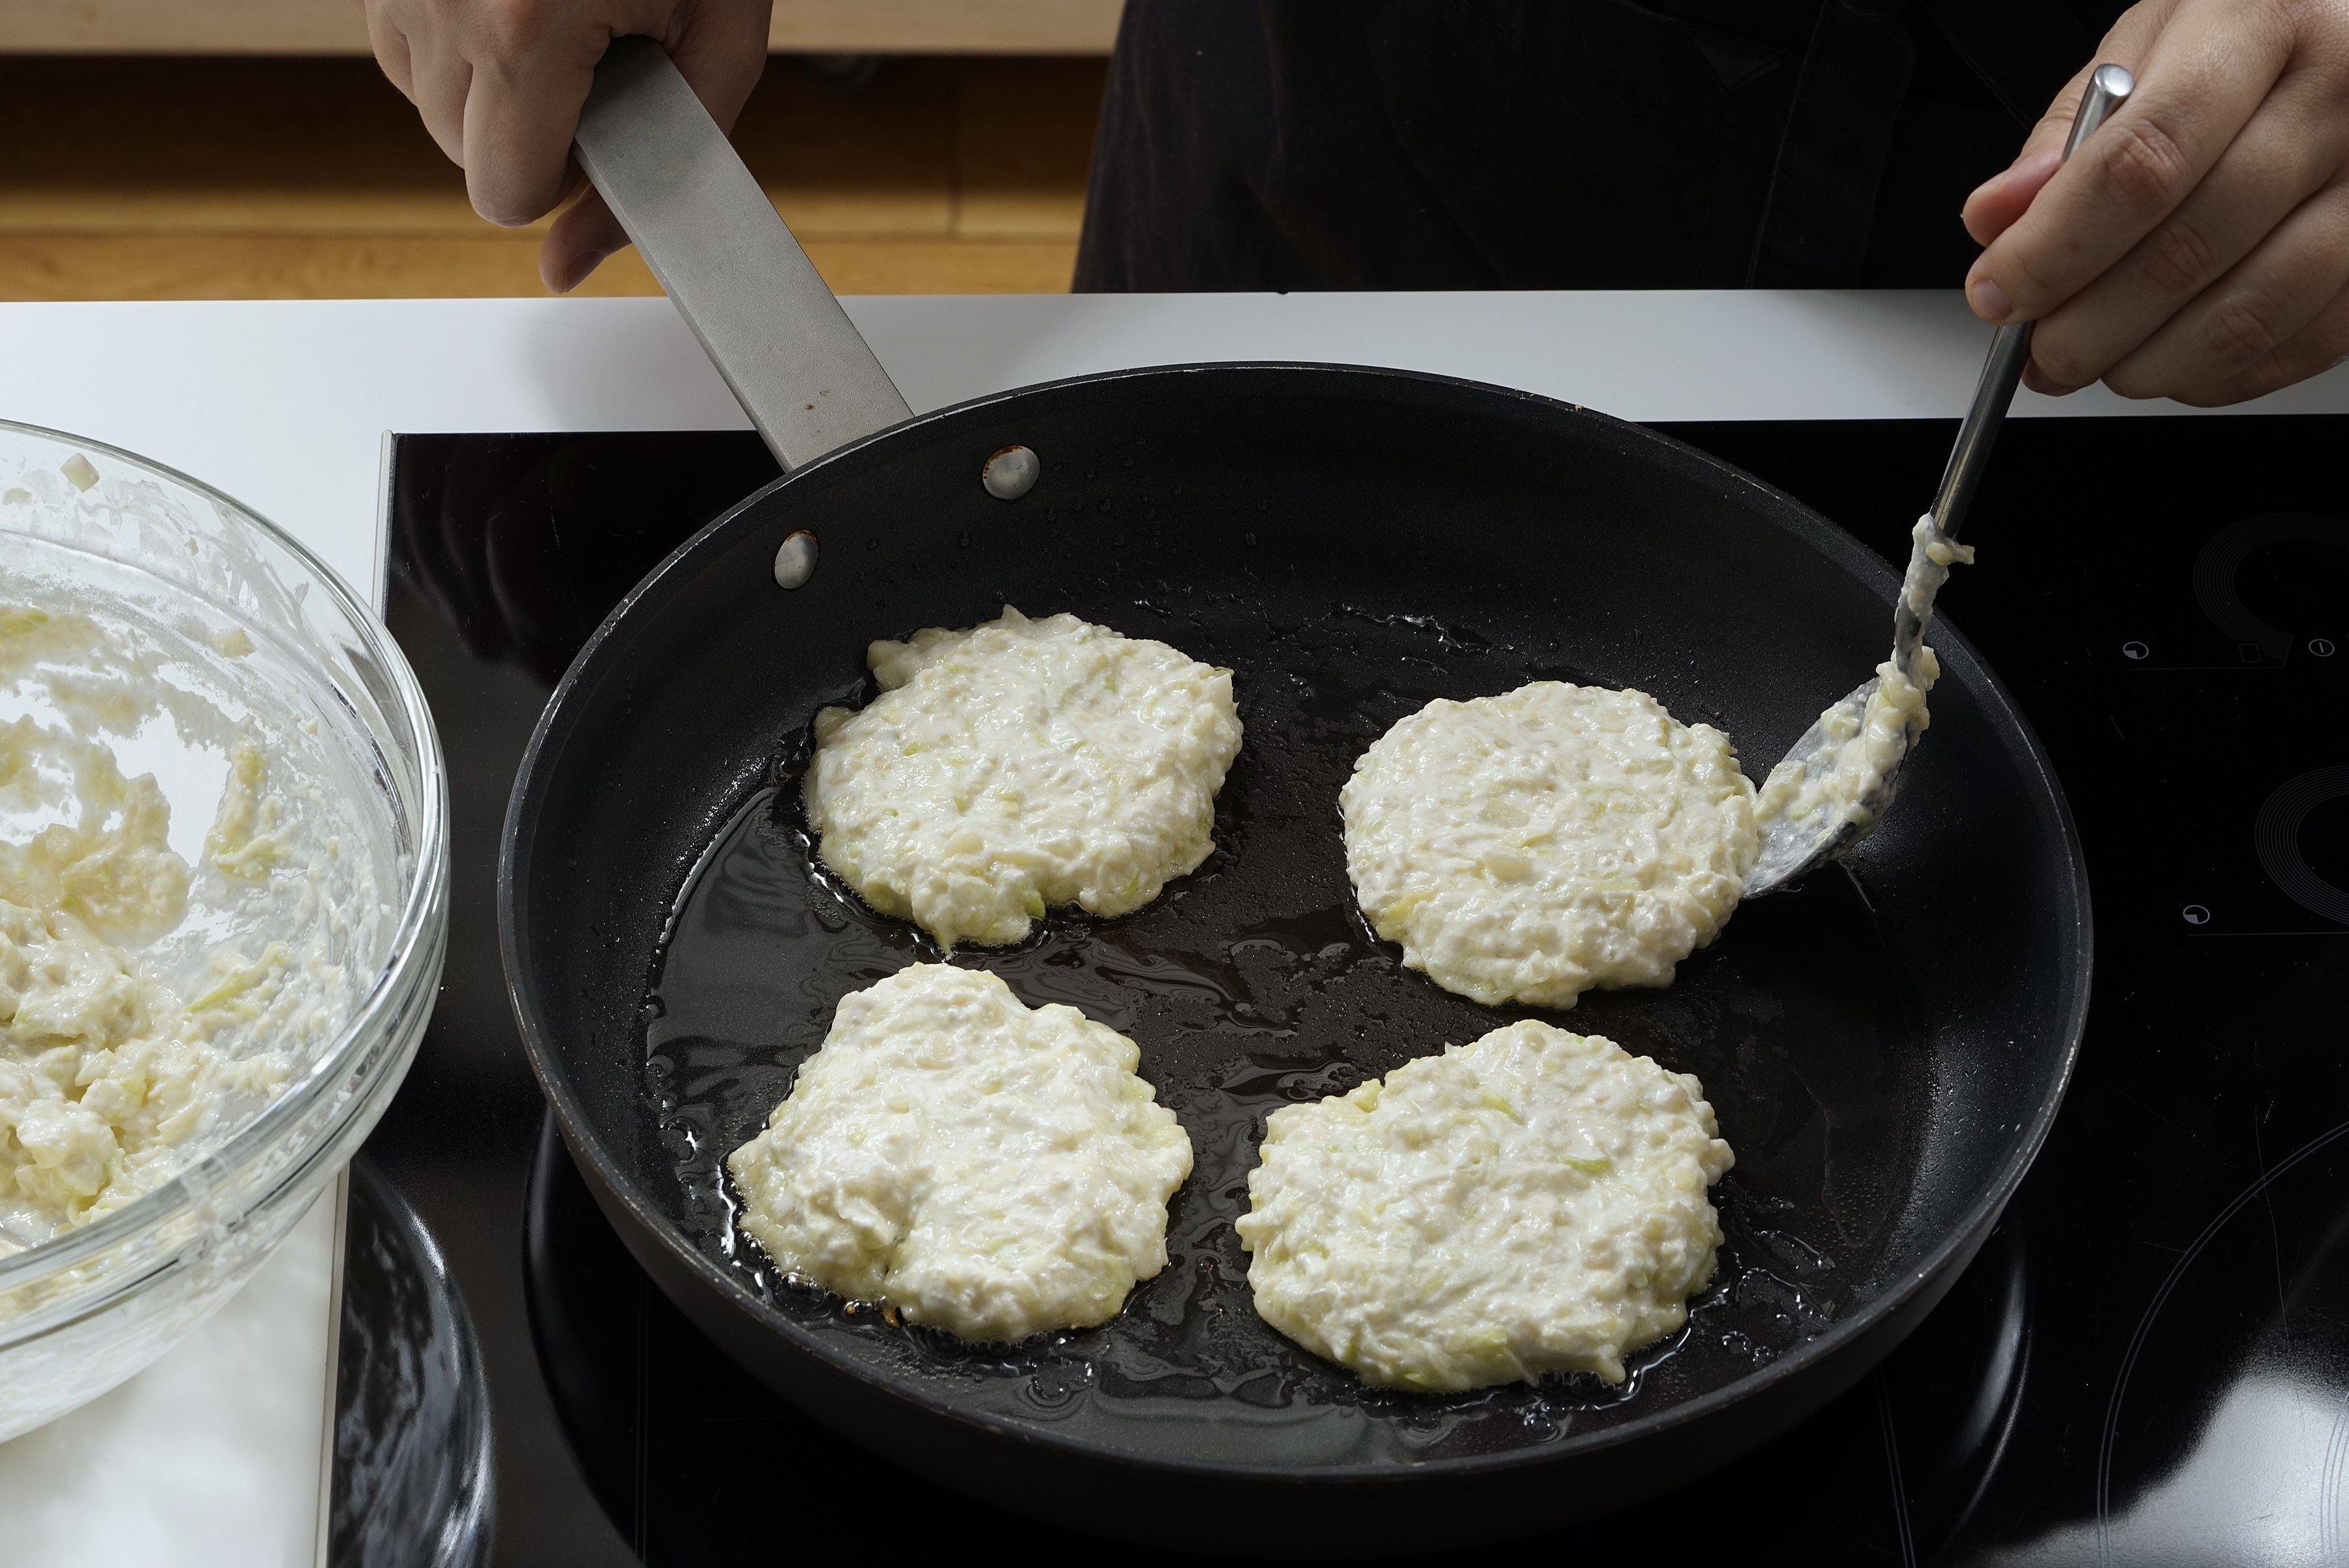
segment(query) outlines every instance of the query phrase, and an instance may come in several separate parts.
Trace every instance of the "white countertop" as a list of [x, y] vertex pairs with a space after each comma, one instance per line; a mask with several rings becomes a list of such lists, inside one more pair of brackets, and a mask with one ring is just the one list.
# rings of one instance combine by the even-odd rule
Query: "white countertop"
[[[301, 535], [357, 583], [368, 582], [378, 444], [381, 431], [740, 428], [748, 423], [664, 299], [0, 304], [0, 414], [109, 441], [203, 477]], [[1954, 293], [1714, 291], [1576, 294], [877, 296], [853, 300], [849, 310], [917, 411], [1016, 385], [1121, 367], [1216, 359], [1352, 361], [1423, 369], [1516, 386], [1637, 421], [1957, 416], [1968, 400], [1989, 336]], [[2180, 412], [2175, 404], [2133, 404], [2095, 388], [2060, 400], [2022, 392], [2017, 416]], [[2349, 366], [2249, 407], [2259, 412], [2349, 411]]]
[[[70, 431], [136, 451], [209, 481], [290, 529], [362, 590], [375, 588], [378, 461], [382, 432], [746, 428], [747, 422], [664, 299], [526, 300], [0, 305], [0, 416]], [[1405, 367], [1519, 387], [1639, 421], [1957, 416], [1969, 398], [1989, 336], [1953, 293], [1723, 292], [1546, 294], [868, 297], [847, 306], [917, 411], [1030, 382], [1123, 367], [1218, 359], [1341, 361]], [[120, 1391], [0, 1449], [0, 1511], [10, 1561], [69, 1561], [80, 1567], [308, 1563], [316, 1550], [326, 1403], [331, 1223], [323, 1203], [283, 1251], [212, 1323]], [[2181, 412], [2174, 404], [2131, 404], [2096, 388], [2058, 401], [2023, 392], [2018, 417]], [[2349, 412], [2349, 366], [2238, 412]]]

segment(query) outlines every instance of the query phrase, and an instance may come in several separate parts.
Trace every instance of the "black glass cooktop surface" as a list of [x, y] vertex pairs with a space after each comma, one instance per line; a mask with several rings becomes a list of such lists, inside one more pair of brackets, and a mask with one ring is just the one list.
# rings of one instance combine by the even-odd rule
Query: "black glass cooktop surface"
[[[2188, 417], [2022, 421], [2008, 426], [1968, 533], [1982, 553], [1943, 604], [2014, 692], [2054, 759], [2085, 840], [2097, 919], [2096, 982], [2083, 1063], [2049, 1145], [1984, 1252], [1924, 1327], [1870, 1379], [1771, 1447], [1684, 1490], [1537, 1540], [1477, 1551], [1478, 1560], [1650, 1561], [1662, 1542], [1763, 1537], [1815, 1563], [2318, 1563], [2349, 1558], [2349, 575], [2348, 418]], [[802, 1509], [870, 1526], [897, 1549], [957, 1548], [998, 1527], [1049, 1551], [1102, 1545], [985, 1510], [842, 1443], [768, 1394], [690, 1329], [632, 1264], [551, 1134], [507, 1007], [494, 929], [496, 842], [513, 769], [552, 683], [613, 602], [675, 544], [774, 471], [749, 433], [398, 437], [388, 620], [423, 680], [449, 752], [454, 825], [451, 945], [442, 996], [417, 1066], [368, 1149], [431, 1229], [479, 1333], [495, 1444], [497, 1563], [688, 1562], [712, 1552], [775, 1552]], [[1940, 421], [1665, 426], [1810, 504], [1896, 561], [1955, 428]]]

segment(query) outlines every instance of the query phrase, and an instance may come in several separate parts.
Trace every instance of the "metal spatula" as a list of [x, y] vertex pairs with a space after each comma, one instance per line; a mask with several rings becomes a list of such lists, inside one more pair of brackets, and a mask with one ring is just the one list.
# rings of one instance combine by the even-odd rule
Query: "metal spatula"
[[[1761, 858], [1744, 888], [1748, 898], [1775, 890], [1839, 856], [1871, 833], [1894, 800], [1900, 766], [1923, 732], [1921, 702], [1912, 717], [1886, 702], [1868, 711], [1884, 681], [1876, 675], [1822, 714], [1772, 772], [1763, 792]], [[1930, 513], [1918, 524], [1909, 574], [1896, 607], [1891, 667], [1901, 683], [1920, 688], [1930, 683], [1930, 664], [1923, 681], [1915, 680], [1924, 632], [1932, 618], [1934, 599], [1951, 563], [1967, 558], [1953, 545], [2029, 357], [2033, 326], [2025, 323], [1997, 328], [1977, 389]], [[2133, 77], [2122, 67], [2107, 63], [2095, 68], [2063, 152], [2066, 160], [2133, 91]], [[1805, 785], [1825, 784], [1847, 761], [1867, 765], [1859, 786], [1826, 804], [1806, 799]], [[1876, 746], [1870, 747], [1870, 720], [1876, 721]]]

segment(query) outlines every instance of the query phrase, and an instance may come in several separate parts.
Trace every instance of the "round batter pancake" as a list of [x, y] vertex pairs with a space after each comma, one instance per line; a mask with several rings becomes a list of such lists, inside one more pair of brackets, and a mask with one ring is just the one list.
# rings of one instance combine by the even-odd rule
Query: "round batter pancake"
[[1133, 1042], [1063, 1004], [1027, 1009], [997, 975], [920, 963], [840, 1001], [831, 1033], [759, 1136], [732, 1153], [727, 1164], [745, 1200], [740, 1224], [785, 1272], [855, 1301], [893, 1304], [908, 1321], [939, 1326], [972, 1342], [1013, 1342], [1052, 1328], [1093, 1326], [1115, 1315], [1133, 1286], [1165, 1266], [1166, 1201], [1193, 1165], [1189, 1137], [1134, 1071], [1139, 1053]]
[[1447, 1392], [1574, 1371], [1620, 1383], [1624, 1355], [1680, 1327], [1688, 1296], [1710, 1282], [1722, 1233], [1705, 1190], [1734, 1162], [1697, 1079], [1631, 1056], [1609, 1041], [1526, 1020], [1408, 1064], [1345, 1096], [1275, 1111], [1249, 1183], [1251, 1211], [1237, 1222], [1257, 1312], [1278, 1330], [1375, 1385]]
[[1741, 772], [1727, 737], [1708, 725], [1681, 726], [1648, 694], [1545, 681], [1468, 702], [1438, 700], [1396, 724], [1363, 754], [1340, 794], [1350, 878], [1379, 936], [1402, 945], [1404, 961], [1444, 988], [1492, 1006], [1513, 1002], [1567, 1008], [1588, 987], [1669, 985], [1677, 961], [1712, 940], [1734, 909], [1759, 851], [1752, 784]]
[[875, 641], [867, 657], [884, 693], [861, 711], [826, 708], [815, 720], [818, 750], [802, 787], [823, 859], [878, 911], [919, 922], [949, 951], [961, 940], [996, 946], [1021, 940], [1048, 907], [1073, 904], [1098, 917], [1122, 916], [1152, 901], [1168, 880], [1195, 869], [1211, 852], [1214, 801], [1242, 739], [1228, 670], [1206, 666], [1156, 640], [1130, 639], [1065, 614], [1033, 622], [1008, 606], [999, 620], [959, 632], [926, 628], [907, 642]]

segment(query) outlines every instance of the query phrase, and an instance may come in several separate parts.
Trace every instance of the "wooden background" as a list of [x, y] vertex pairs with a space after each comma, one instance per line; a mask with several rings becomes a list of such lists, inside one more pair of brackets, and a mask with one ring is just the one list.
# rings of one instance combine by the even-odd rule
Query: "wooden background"
[[[460, 172], [442, 156], [403, 97], [374, 67], [345, 0], [0, 0], [0, 299], [436, 296], [537, 294], [537, 229], [501, 231], [471, 213]], [[812, 62], [775, 55], [736, 132], [744, 157], [833, 286], [840, 292], [1058, 292], [1069, 284], [1115, 0], [779, 0], [774, 36], [811, 53], [886, 54], [872, 80], [845, 88]], [[582, 293], [657, 293], [642, 261], [624, 251], [583, 285]]]
[[[0, 51], [254, 54], [366, 54], [367, 33], [349, 0], [5, 0], [0, 6]], [[1107, 54], [1114, 34], [1123, 0], [775, 0], [770, 46], [776, 50], [818, 53]]]

